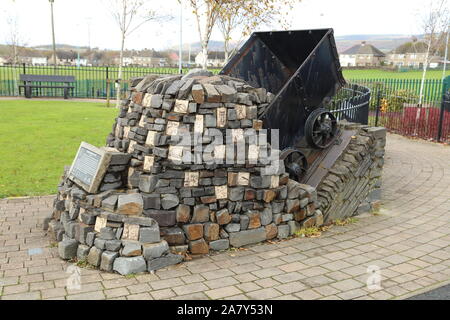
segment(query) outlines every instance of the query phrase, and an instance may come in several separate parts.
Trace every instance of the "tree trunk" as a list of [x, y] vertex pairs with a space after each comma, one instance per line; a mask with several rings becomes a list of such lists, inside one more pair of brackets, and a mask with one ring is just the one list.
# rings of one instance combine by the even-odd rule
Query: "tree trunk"
[[229, 56], [228, 43], [229, 45], [229, 39], [228, 35], [227, 35], [224, 40], [224, 65], [228, 62]]
[[419, 97], [418, 108], [417, 108], [415, 124], [414, 131], [414, 135], [416, 135], [418, 130], [418, 124], [420, 117], [422, 107], [423, 97], [423, 92], [424, 88], [425, 80], [428, 64], [430, 50], [431, 44], [431, 35], [429, 41], [424, 63], [423, 64], [423, 70], [421, 82]]
[[419, 98], [419, 105], [423, 104], [422, 103], [423, 97], [423, 92], [426, 74], [428, 65], [429, 55], [430, 51], [431, 41], [429, 41], [427, 50], [424, 63], [423, 64], [423, 69], [421, 82]]
[[126, 35], [127, 30], [126, 25], [127, 7], [127, 3], [128, 2], [124, 1], [122, 2], [123, 8], [122, 25], [120, 29], [121, 29], [121, 48], [120, 52], [119, 63], [118, 78], [116, 84], [116, 108], [120, 108], [121, 92], [121, 87], [123, 63], [123, 58], [124, 46]]
[[16, 65], [17, 65], [18, 61], [17, 46], [15, 42], [13, 45], [13, 64]]
[[208, 52], [207, 48], [208, 42], [204, 41], [202, 41], [202, 52], [203, 58], [202, 65], [202, 69], [207, 70], [207, 66]]
[[125, 39], [125, 35], [126, 34], [122, 33], [121, 48], [119, 62], [118, 78], [115, 86], [116, 88], [116, 107], [118, 108], [120, 107], [121, 93], [121, 84], [123, 69], [123, 56]]

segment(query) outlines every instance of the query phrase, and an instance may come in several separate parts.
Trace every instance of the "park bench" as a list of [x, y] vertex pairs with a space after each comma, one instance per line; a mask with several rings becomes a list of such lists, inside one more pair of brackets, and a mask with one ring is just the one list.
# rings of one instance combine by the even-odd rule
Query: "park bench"
[[64, 99], [68, 99], [69, 89], [73, 92], [74, 87], [75, 77], [73, 76], [47, 75], [38, 75], [24, 74], [20, 74], [20, 81], [23, 81], [24, 85], [19, 85], [19, 94], [21, 94], [21, 89], [24, 88], [24, 93], [26, 98], [31, 98], [32, 94], [33, 88], [43, 88], [64, 89]]

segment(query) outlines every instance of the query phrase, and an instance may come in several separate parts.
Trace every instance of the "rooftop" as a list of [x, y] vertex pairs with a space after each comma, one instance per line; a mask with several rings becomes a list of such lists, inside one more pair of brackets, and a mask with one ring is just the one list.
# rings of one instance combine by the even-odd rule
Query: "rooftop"
[[386, 55], [381, 51], [369, 43], [368, 45], [364, 40], [361, 44], [355, 45], [344, 51], [340, 54], [351, 55], [363, 54], [370, 55], [379, 56], [381, 57]]

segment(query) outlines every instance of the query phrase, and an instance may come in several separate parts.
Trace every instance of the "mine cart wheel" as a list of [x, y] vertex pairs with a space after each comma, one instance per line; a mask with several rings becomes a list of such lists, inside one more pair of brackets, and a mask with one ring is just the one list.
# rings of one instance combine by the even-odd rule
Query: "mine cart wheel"
[[324, 149], [331, 145], [334, 141], [337, 135], [337, 122], [335, 116], [330, 112], [324, 109], [320, 108], [313, 111], [308, 117], [306, 121], [305, 128], [305, 136], [307, 141], [310, 146], [317, 148]]
[[300, 182], [300, 181], [306, 172], [308, 168], [308, 163], [306, 158], [304, 154], [300, 151], [296, 149], [292, 148], [288, 148], [283, 150], [280, 155], [280, 159], [284, 161], [284, 163], [286, 170], [289, 174], [290, 178]]

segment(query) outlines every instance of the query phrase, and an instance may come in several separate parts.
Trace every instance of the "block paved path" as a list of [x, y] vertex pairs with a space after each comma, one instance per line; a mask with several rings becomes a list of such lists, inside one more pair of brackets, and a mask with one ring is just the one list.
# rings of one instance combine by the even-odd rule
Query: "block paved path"
[[[149, 274], [128, 277], [82, 268], [81, 273], [82, 285], [80, 290], [71, 290], [66, 287], [67, 279], [71, 275], [64, 270], [72, 264], [59, 260], [56, 248], [51, 245], [41, 229], [41, 220], [50, 209], [53, 196], [0, 200], [0, 299], [219, 299], [383, 299], [404, 298], [450, 283], [450, 147], [423, 141], [416, 141], [390, 134], [387, 141], [383, 186], [383, 205], [379, 215], [369, 215], [359, 218], [358, 222], [345, 226], [334, 226], [317, 238], [297, 238], [275, 243], [267, 243], [251, 246], [244, 250], [224, 252], [196, 259]], [[366, 284], [371, 270], [380, 269], [381, 281], [379, 289], [369, 289]]]

